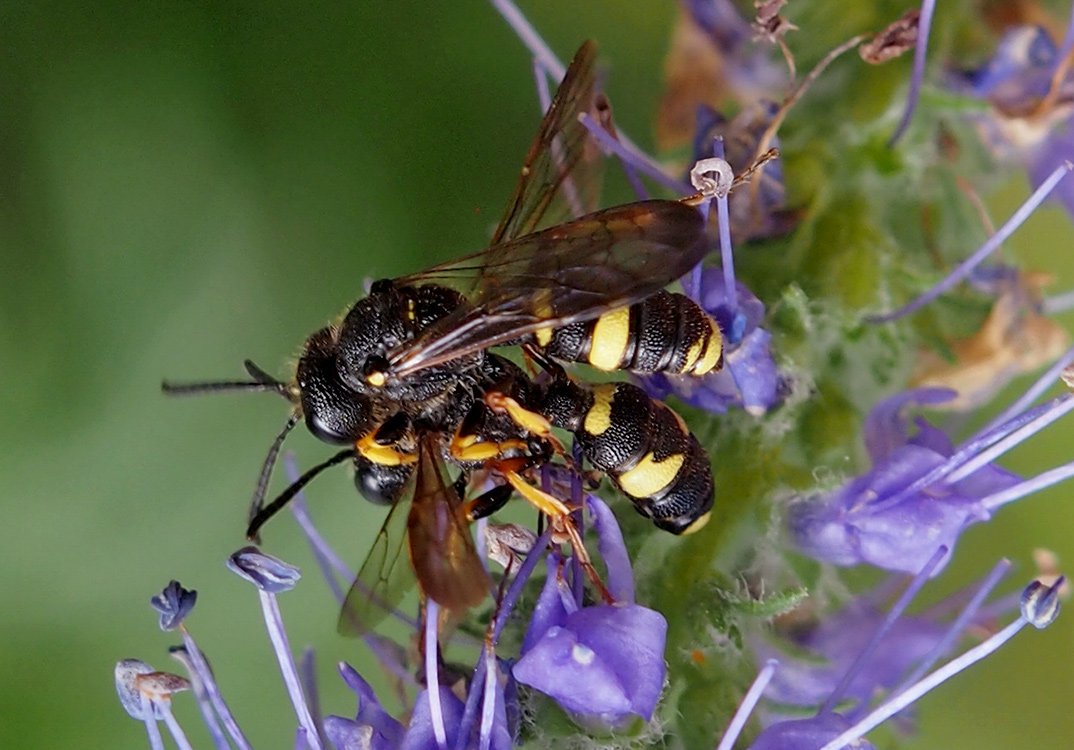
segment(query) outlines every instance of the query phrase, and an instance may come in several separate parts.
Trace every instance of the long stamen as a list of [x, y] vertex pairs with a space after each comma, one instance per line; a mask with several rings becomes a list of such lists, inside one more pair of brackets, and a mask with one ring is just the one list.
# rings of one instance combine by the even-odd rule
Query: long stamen
[[1041, 591], [1031, 585], [1023, 596], [1023, 610], [1019, 618], [985, 641], [943, 666], [915, 685], [880, 706], [853, 726], [823, 746], [820, 750], [839, 750], [870, 731], [914, 703], [931, 690], [956, 674], [995, 652], [1030, 622], [1039, 627], [1044, 627], [1054, 619], [1055, 610], [1050, 610], [1051, 617], [1038, 621], [1032, 618], [1036, 613], [1032, 606], [1041, 599], [1046, 606], [1054, 608], [1059, 581], [1055, 586], [1050, 587], [1039, 596], [1027, 603], [1027, 599]]
[[935, 4], [935, 0], [924, 0], [921, 5], [911, 80], [904, 111], [896, 128], [888, 142], [888, 147], [893, 147], [903, 134], [911, 122], [917, 104], [924, 75], [927, 52], [927, 46]]
[[[737, 319], [739, 312], [738, 308], [737, 287], [734, 266], [734, 258], [730, 227], [728, 191], [721, 190], [717, 192], [716, 197], [719, 243], [727, 306]], [[724, 140], [722, 136], [717, 136], [714, 141], [714, 155], [721, 160], [725, 160], [725, 151]], [[733, 329], [738, 329], [737, 324]]]
[[768, 659], [748, 690], [727, 727], [716, 750], [730, 750], [739, 736], [753, 710], [756, 706], [779, 665], [778, 659]]
[[497, 666], [491, 646], [486, 646], [482, 653], [485, 665], [484, 676], [484, 685], [481, 720], [479, 736], [480, 750], [489, 750], [492, 738], [492, 730], [495, 718], [497, 677]]
[[1006, 504], [1051, 486], [1074, 476], [1074, 462], [1069, 462], [1001, 491], [985, 497], [980, 502], [981, 506], [987, 510], [992, 511]]
[[948, 548], [942, 544], [911, 581], [907, 588], [885, 616], [868, 643], [857, 656], [854, 662], [844, 675], [837, 686], [831, 693], [821, 708], [819, 714], [831, 712], [842, 699], [846, 689], [865, 666], [886, 635], [930, 577], [932, 573], [948, 553]]
[[438, 630], [439, 608], [436, 602], [431, 598], [426, 598], [426, 604], [424, 638], [424, 665], [427, 701], [429, 701], [430, 715], [433, 731], [439, 750], [447, 750], [447, 737], [441, 701], [438, 662], [438, 641], [437, 634]]
[[870, 323], [887, 323], [906, 316], [918, 310], [952, 288], [970, 274], [972, 270], [1000, 246], [1040, 205], [1063, 179], [1074, 169], [1074, 163], [1066, 161], [1051, 173], [1001, 228], [978, 249], [958, 265], [941, 281], [909, 303], [890, 313], [867, 316], [865, 320]]
[[979, 433], [984, 433], [1006, 422], [1025, 409], [1047, 390], [1054, 385], [1068, 365], [1074, 363], [1074, 347], [1068, 350], [1029, 387], [1026, 392], [987, 424]]
[[891, 691], [891, 695], [897, 695], [911, 686], [923, 677], [936, 661], [943, 657], [954, 644], [977, 613], [985, 600], [1012, 567], [1009, 560], [1003, 559], [996, 564], [958, 616], [953, 621], [945, 634], [914, 669], [906, 676], [902, 682]]
[[318, 727], [314, 722], [303, 691], [275, 594], [292, 589], [301, 575], [297, 569], [252, 547], [247, 547], [233, 554], [228, 560], [228, 567], [234, 572], [254, 584], [258, 592], [267, 631], [280, 668], [283, 679], [301, 729], [305, 730], [307, 743], [312, 750], [323, 750]]

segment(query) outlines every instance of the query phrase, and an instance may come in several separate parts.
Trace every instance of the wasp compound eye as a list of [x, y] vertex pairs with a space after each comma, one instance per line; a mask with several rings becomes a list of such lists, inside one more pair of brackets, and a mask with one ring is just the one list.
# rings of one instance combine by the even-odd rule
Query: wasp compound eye
[[354, 391], [339, 379], [333, 335], [330, 329], [323, 329], [310, 337], [298, 367], [297, 378], [301, 394], [302, 409], [308, 429], [318, 438], [330, 444], [345, 444], [352, 443], [367, 431], [370, 420], [371, 406], [368, 398]]

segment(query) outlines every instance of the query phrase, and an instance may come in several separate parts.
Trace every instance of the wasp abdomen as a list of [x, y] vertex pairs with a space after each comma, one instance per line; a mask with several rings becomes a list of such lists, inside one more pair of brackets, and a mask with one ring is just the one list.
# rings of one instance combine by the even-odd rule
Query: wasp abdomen
[[560, 360], [586, 363], [605, 371], [622, 369], [642, 373], [662, 372], [701, 376], [722, 366], [722, 335], [716, 322], [696, 303], [684, 295], [661, 291], [631, 306], [611, 310], [594, 319], [538, 332], [535, 338], [547, 354]]
[[713, 481], [708, 457], [696, 438], [673, 410], [648, 396], [642, 388], [626, 383], [610, 383], [586, 388], [569, 381], [560, 381], [549, 386], [544, 403], [545, 414], [552, 424], [574, 433], [586, 457], [594, 467], [608, 475], [619, 489], [631, 499], [636, 509], [659, 527], [677, 534], [689, 533], [703, 527], [713, 504]]

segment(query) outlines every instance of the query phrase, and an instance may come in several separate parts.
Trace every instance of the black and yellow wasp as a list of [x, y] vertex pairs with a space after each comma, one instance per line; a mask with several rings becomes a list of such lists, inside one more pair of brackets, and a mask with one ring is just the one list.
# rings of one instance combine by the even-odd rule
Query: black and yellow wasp
[[[370, 625], [363, 612], [372, 596], [382, 608], [394, 605], [405, 591], [394, 581], [412, 566], [422, 593], [451, 611], [478, 605], [490, 591], [490, 581], [475, 552], [469, 522], [495, 512], [516, 492], [531, 502], [586, 555], [565, 502], [531, 483], [534, 471], [564, 452], [551, 429], [572, 433], [586, 461], [605, 475], [657, 526], [680, 535], [703, 526], [714, 500], [709, 457], [676, 413], [629, 382], [587, 386], [570, 377], [558, 362], [583, 362], [599, 369], [703, 375], [722, 366], [722, 338], [718, 325], [688, 298], [662, 289], [700, 263], [707, 247], [703, 220], [691, 201], [649, 200], [598, 211], [541, 229], [590, 198], [593, 180], [586, 178], [600, 155], [578, 115], [606, 111], [606, 103], [594, 90], [595, 45], [587, 41], [577, 52], [544, 118], [507, 211], [486, 250], [409, 276], [379, 281], [338, 322], [313, 333], [306, 342], [292, 380], [282, 383], [247, 361], [251, 381], [163, 385], [169, 394], [240, 390], [277, 392], [293, 403], [292, 415], [270, 449], [256, 487], [247, 533], [253, 539], [262, 525], [325, 467], [353, 460], [357, 488], [368, 499], [392, 508], [347, 600], [340, 627], [347, 632]], [[268, 506], [261, 504], [284, 436], [302, 419], [317, 438], [345, 448], [304, 474]], [[492, 350], [516, 345], [543, 374], [539, 377]], [[479, 472], [493, 487], [464, 503], [468, 480]], [[458, 480], [448, 480], [448, 464], [457, 467]], [[409, 513], [399, 510], [409, 489]], [[410, 566], [401, 560], [406, 538]]]

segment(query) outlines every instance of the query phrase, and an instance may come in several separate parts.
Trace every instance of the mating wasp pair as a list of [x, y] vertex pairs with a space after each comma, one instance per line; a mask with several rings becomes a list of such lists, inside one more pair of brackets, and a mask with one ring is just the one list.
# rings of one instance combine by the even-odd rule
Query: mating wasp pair
[[[475, 551], [469, 524], [500, 509], [515, 492], [533, 503], [574, 545], [584, 564], [588, 558], [570, 515], [574, 508], [532, 484], [533, 473], [557, 458], [570, 462], [552, 428], [571, 432], [585, 460], [605, 475], [655, 524], [678, 535], [703, 526], [713, 503], [713, 482], [708, 456], [677, 414], [633, 384], [621, 382], [589, 386], [570, 377], [559, 362], [584, 362], [599, 369], [703, 375], [722, 366], [722, 338], [718, 325], [691, 299], [662, 289], [697, 265], [707, 250], [704, 221], [693, 200], [644, 200], [553, 223], [586, 201], [599, 153], [579, 114], [607, 112], [606, 103], [594, 90], [595, 45], [587, 41], [577, 52], [544, 118], [507, 211], [486, 250], [412, 275], [378, 282], [339, 321], [312, 334], [306, 342], [293, 379], [282, 383], [247, 361], [251, 381], [163, 385], [172, 394], [228, 390], [273, 391], [292, 403], [292, 414], [268, 453], [256, 489], [246, 534], [255, 539], [262, 525], [325, 467], [352, 460], [358, 489], [369, 500], [392, 507], [345, 604], [340, 629], [353, 632], [371, 627], [370, 600], [382, 610], [399, 602], [411, 565], [423, 594], [450, 611], [479, 605], [492, 585]], [[346, 447], [308, 471], [267, 506], [262, 503], [282, 440], [300, 420], [321, 440]], [[528, 370], [493, 350], [502, 346], [521, 346]], [[491, 488], [464, 502], [466, 489], [480, 477]], [[448, 464], [458, 468], [458, 480], [448, 481]], [[406, 492], [412, 496], [407, 513], [401, 510]], [[401, 559], [406, 539], [410, 566]]]

